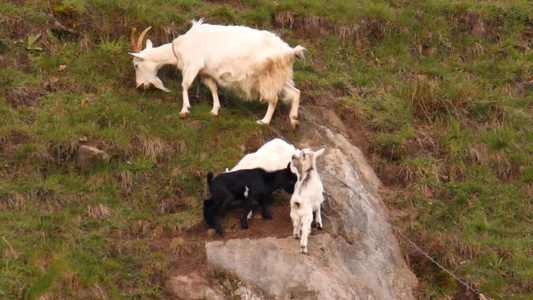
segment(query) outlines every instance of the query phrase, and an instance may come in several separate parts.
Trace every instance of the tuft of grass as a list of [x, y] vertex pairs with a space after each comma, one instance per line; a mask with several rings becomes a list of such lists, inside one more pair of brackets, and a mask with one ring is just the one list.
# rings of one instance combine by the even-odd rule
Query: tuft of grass
[[209, 15], [211, 22], [218, 24], [226, 24], [228, 25], [235, 24], [236, 18], [232, 8], [226, 5], [221, 5], [214, 8], [210, 11]]

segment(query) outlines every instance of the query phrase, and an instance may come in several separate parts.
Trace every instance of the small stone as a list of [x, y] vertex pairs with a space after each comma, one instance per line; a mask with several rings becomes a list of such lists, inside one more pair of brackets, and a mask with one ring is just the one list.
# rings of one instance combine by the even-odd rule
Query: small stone
[[106, 152], [91, 146], [85, 145], [81, 145], [78, 149], [78, 163], [82, 169], [86, 170], [90, 170], [96, 165], [100, 163], [107, 162], [109, 161], [110, 157]]

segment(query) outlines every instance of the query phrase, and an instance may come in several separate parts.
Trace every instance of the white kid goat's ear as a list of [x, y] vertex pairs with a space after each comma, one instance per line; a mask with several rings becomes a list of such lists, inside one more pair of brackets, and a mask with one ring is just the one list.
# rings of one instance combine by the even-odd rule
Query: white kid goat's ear
[[315, 157], [317, 157], [321, 155], [322, 155], [325, 150], [325, 148], [323, 148], [315, 152]]
[[129, 54], [141, 60], [144, 60], [144, 55], [140, 53], [134, 53], [130, 52], [127, 54]]
[[145, 49], [152, 49], [153, 47], [153, 45], [150, 39], [147, 39], [146, 41], [146, 45]]

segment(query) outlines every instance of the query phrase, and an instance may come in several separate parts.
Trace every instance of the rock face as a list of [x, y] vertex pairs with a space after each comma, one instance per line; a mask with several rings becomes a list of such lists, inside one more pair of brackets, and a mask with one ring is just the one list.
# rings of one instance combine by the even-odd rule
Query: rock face
[[276, 299], [414, 299], [413, 290], [417, 283], [415, 276], [406, 265], [400, 253], [397, 240], [393, 233], [392, 229], [382, 216], [386, 216], [385, 208], [376, 192], [379, 181], [356, 147], [352, 146], [342, 135], [336, 134], [326, 128], [316, 127], [316, 133], [323, 138], [326, 137], [332, 147], [318, 159], [317, 164], [327, 195], [322, 214], [325, 228], [322, 232], [314, 230], [309, 239], [309, 255], [300, 254], [299, 241], [293, 238], [236, 239], [227, 241], [217, 241], [206, 243], [207, 260], [216, 266], [233, 273], [245, 283], [257, 288], [270, 297]]

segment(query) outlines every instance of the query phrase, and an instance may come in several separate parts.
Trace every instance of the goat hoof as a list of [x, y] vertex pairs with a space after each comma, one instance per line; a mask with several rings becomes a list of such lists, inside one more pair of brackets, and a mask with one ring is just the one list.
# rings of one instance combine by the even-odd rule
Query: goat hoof
[[248, 225], [243, 223], [244, 224], [241, 224], [242, 229], [247, 229], [250, 227]]
[[257, 120], [256, 122], [257, 124], [268, 125], [268, 123], [266, 123], [261, 120]]
[[179, 115], [181, 117], [187, 117], [189, 114], [189, 112], [180, 112]]
[[213, 116], [218, 116], [218, 112], [210, 111], [210, 114]]
[[323, 228], [322, 224], [318, 224], [317, 227], [318, 230], [323, 230]]
[[295, 120], [292, 120], [291, 123], [292, 126], [295, 131], [297, 129], [299, 125], [299, 121]]
[[263, 214], [263, 218], [270, 220], [274, 219], [273, 218], [271, 214], [269, 213], [265, 213], [267, 214]]

